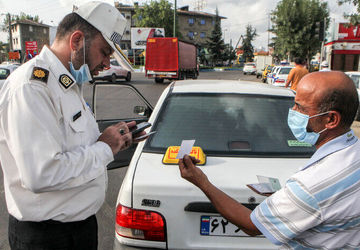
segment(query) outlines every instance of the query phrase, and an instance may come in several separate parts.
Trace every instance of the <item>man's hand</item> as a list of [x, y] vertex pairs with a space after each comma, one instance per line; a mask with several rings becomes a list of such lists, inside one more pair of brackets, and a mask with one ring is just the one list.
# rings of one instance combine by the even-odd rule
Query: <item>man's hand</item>
[[192, 183], [200, 188], [202, 187], [200, 186], [206, 185], [208, 182], [207, 176], [202, 172], [202, 170], [197, 167], [196, 168], [196, 164], [200, 162], [199, 160], [194, 157], [185, 154], [184, 158], [179, 160], [179, 167], [181, 175], [181, 177]]
[[118, 153], [118, 152], [126, 149], [130, 147], [132, 143], [132, 135], [129, 131], [129, 129], [135, 126], [137, 122], [133, 121], [128, 123], [122, 122], [120, 122], [114, 125], [107, 127], [103, 132], [98, 139], [98, 141], [101, 141], [107, 143], [110, 147], [114, 155]]

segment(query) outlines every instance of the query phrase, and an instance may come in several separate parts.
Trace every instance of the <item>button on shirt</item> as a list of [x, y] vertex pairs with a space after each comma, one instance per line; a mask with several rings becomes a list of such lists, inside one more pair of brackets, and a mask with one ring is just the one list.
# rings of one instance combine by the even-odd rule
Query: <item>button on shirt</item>
[[251, 220], [264, 235], [275, 244], [281, 245], [281, 249], [360, 249], [360, 140], [351, 131], [328, 142], [318, 149], [312, 157], [307, 165], [289, 179], [284, 187], [261, 203], [251, 214]]
[[[106, 165], [114, 159], [110, 146], [102, 142], [97, 142], [100, 133], [96, 122], [91, 111], [86, 104], [82, 96], [81, 90], [69, 72], [53, 53], [45, 46], [39, 55], [13, 72], [5, 83], [0, 92], [0, 156], [4, 177], [5, 196], [9, 213], [19, 220], [26, 221], [41, 221], [50, 219], [65, 222], [82, 220], [96, 213], [104, 201], [107, 184]], [[47, 76], [45, 80], [33, 78], [32, 74], [42, 77]], [[34, 68], [41, 69], [38, 73], [34, 74]]]

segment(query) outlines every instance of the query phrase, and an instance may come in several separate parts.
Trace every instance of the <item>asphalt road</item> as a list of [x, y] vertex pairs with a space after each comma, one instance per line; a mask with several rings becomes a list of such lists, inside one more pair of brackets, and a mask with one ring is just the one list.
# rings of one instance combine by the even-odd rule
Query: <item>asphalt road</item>
[[[117, 195], [123, 179], [127, 171], [127, 167], [108, 171], [108, 188], [105, 202], [97, 215], [99, 230], [99, 250], [108, 250], [112, 248], [114, 237], [115, 209]], [[99, 111], [98, 116], [105, 116], [102, 118], [116, 118], [117, 114], [125, 115], [131, 115], [132, 113], [132, 107], [123, 103], [133, 99], [128, 94], [123, 91], [111, 91], [100, 93], [97, 106], [105, 106], [105, 108], [98, 107]], [[165, 82], [162, 84], [155, 84], [153, 80], [146, 79], [143, 73], [133, 73], [132, 83], [154, 107], [163, 90], [168, 86], [169, 82]], [[2, 171], [0, 171], [0, 250], [9, 250], [7, 235], [7, 225], [8, 215], [5, 202]], [[249, 75], [244, 76], [241, 71], [224, 71], [222, 72], [201, 72], [198, 79], [220, 79], [237, 80], [239, 79], [260, 82], [255, 76]], [[92, 85], [86, 85], [84, 89], [84, 96], [87, 102], [91, 104]], [[360, 123], [355, 122], [353, 128], [358, 136], [360, 136]], [[131, 109], [130, 111], [126, 111], [126, 109]]]

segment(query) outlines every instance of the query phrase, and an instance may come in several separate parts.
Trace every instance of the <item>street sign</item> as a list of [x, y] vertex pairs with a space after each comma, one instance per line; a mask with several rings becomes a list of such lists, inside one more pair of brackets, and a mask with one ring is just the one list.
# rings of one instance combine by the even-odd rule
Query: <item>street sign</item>
[[18, 52], [9, 52], [8, 54], [9, 60], [14, 59], [15, 60], [20, 59], [20, 53]]
[[25, 41], [25, 44], [26, 56], [29, 60], [30, 59], [38, 54], [38, 50], [37, 41]]

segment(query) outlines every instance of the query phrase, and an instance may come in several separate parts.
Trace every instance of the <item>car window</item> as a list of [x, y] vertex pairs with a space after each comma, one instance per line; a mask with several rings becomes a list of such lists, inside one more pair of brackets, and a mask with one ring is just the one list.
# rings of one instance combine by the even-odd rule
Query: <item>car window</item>
[[359, 88], [360, 76], [360, 75], [351, 75], [351, 77], [350, 77], [354, 82], [356, 86], [356, 88]]
[[271, 96], [230, 94], [175, 94], [167, 98], [151, 130], [158, 131], [154, 136], [149, 138], [144, 149], [153, 152], [165, 153], [166, 147], [180, 145], [183, 139], [196, 139], [195, 145], [202, 147], [207, 155], [255, 155], [270, 156], [274, 155], [287, 157], [292, 156], [309, 156], [314, 152], [314, 148], [308, 145], [298, 144], [287, 125], [287, 117], [289, 108], [293, 106], [294, 98], [287, 98]]
[[245, 66], [255, 66], [255, 64], [253, 63], [246, 63]]
[[289, 74], [289, 72], [290, 72], [292, 68], [281, 68], [279, 72], [279, 74]]
[[9, 76], [10, 72], [9, 70], [4, 68], [0, 68], [0, 79], [5, 79]]
[[119, 63], [115, 60], [111, 60], [110, 63], [115, 66], [119, 66]]

